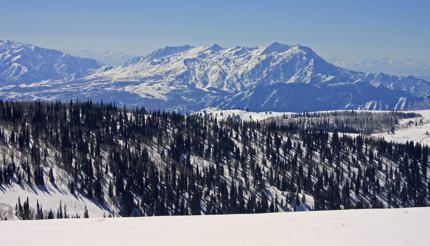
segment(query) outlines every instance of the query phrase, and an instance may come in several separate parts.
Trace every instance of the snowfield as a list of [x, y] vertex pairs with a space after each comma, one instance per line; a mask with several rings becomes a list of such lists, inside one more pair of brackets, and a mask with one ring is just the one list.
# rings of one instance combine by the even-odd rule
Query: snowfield
[[342, 245], [356, 246], [369, 245], [387, 246], [406, 245], [428, 245], [430, 238], [428, 231], [430, 227], [430, 208], [410, 208], [404, 209], [346, 210], [333, 211], [282, 213], [251, 215], [188, 216], [168, 217], [122, 218], [90, 219], [72, 219], [33, 221], [6, 221], [0, 222], [0, 240], [3, 245], [37, 246], [42, 245], [101, 245], [105, 246], [114, 245], [185, 245], [189, 246], [198, 245], [214, 246], [227, 245], [266, 245], [329, 245], [333, 246]]

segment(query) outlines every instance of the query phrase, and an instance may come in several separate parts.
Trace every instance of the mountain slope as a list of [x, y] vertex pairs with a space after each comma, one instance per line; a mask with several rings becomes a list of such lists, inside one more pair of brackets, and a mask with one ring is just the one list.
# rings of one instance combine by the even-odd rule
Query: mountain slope
[[42, 48], [37, 46], [6, 40], [0, 40], [0, 81], [2, 84], [6, 83], [10, 84], [17, 83], [25, 83], [38, 82], [44, 80], [68, 80], [84, 76], [94, 69], [101, 68], [98, 62], [91, 59], [74, 57], [56, 50]]
[[280, 83], [268, 85], [259, 86], [254, 90], [249, 93], [240, 93], [219, 102], [218, 108], [245, 108], [252, 111], [289, 111], [296, 112], [309, 111], [309, 109], [318, 111], [323, 110], [350, 109], [387, 110], [396, 110], [426, 107], [428, 100], [419, 98], [402, 91], [397, 91], [382, 87], [374, 87], [367, 83], [363, 83], [332, 85], [325, 85], [315, 86], [297, 83], [291, 84]]

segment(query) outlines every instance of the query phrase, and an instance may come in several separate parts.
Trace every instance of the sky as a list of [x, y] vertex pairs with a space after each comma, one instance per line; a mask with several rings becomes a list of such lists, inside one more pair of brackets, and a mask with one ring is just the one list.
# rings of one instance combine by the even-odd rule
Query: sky
[[196, 45], [212, 44], [216, 43], [224, 47], [230, 47], [239, 45], [252, 46], [265, 45], [277, 41], [288, 44], [300, 44], [308, 46], [324, 57], [333, 57], [350, 60], [354, 59], [387, 57], [400, 59], [409, 58], [430, 62], [430, 0], [424, 0], [286, 0], [199, 0], [171, 0], [143, 1], [123, 0], [119, 1], [99, 0], [0, 0], [0, 39], [9, 39], [51, 48], [66, 50], [78, 50], [87, 49], [97, 51], [113, 50], [133, 55], [143, 55], [161, 47], [187, 44]]

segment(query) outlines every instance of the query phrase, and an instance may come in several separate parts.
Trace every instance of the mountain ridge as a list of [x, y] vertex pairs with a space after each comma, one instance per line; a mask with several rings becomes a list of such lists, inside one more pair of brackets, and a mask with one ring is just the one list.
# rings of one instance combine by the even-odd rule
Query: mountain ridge
[[0, 98], [15, 100], [31, 100], [38, 99], [55, 100], [86, 99], [114, 101], [127, 106], [145, 106], [149, 108], [185, 111], [197, 111], [207, 107], [249, 107], [252, 101], [254, 111], [272, 110], [289, 111], [336, 109], [391, 109], [396, 110], [429, 108], [430, 82], [411, 76], [400, 76], [381, 73], [367, 73], [354, 71], [339, 67], [328, 62], [309, 47], [296, 44], [290, 45], [275, 42], [266, 46], [250, 47], [239, 46], [226, 48], [216, 44], [199, 46], [184, 45], [159, 49], [147, 55], [135, 57], [119, 66], [109, 67], [98, 66], [73, 76], [57, 77], [43, 84], [32, 81], [33, 86], [12, 85], [0, 87]]

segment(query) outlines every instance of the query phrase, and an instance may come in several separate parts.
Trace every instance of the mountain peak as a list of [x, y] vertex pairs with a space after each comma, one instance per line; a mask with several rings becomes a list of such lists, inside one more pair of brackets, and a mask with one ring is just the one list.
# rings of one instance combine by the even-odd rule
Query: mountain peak
[[289, 45], [283, 44], [279, 42], [275, 42], [269, 45], [263, 50], [262, 54], [280, 53], [287, 51], [290, 47]]
[[144, 57], [145, 60], [149, 60], [158, 59], [172, 55], [189, 50], [190, 49], [194, 47], [190, 45], [183, 45], [181, 46], [167, 46], [163, 48], [157, 50]]
[[309, 55], [316, 56], [318, 56], [315, 51], [314, 51], [310, 48], [309, 47], [298, 44], [296, 44], [290, 47], [292, 48], [290, 49], [303, 52]]
[[214, 52], [217, 52], [223, 50], [224, 48], [219, 45], [215, 43], [216, 44], [209, 45], [205, 45], [201, 47], [203, 51], [204, 50], [210, 51]]
[[139, 56], [133, 57], [125, 62], [122, 66], [127, 66], [145, 61], [151, 61], [156, 59], [160, 59], [166, 57], [192, 49], [194, 47], [190, 45], [184, 45], [180, 46], [166, 46], [163, 48], [158, 49], [144, 56]]
[[16, 48], [23, 45], [24, 44], [13, 40], [0, 40], [0, 49], [11, 49]]

